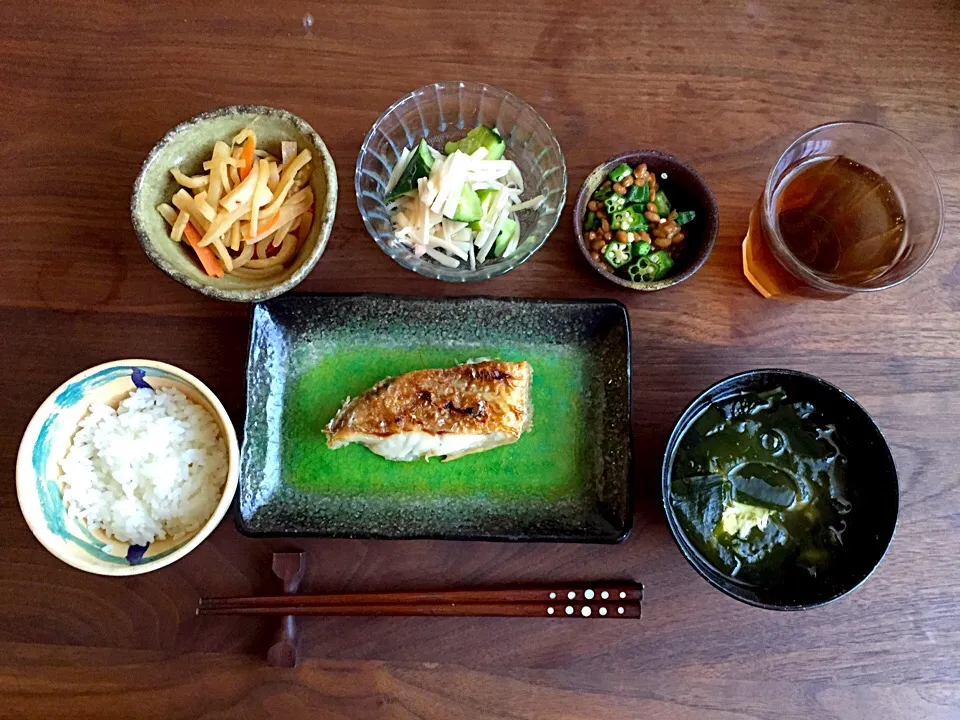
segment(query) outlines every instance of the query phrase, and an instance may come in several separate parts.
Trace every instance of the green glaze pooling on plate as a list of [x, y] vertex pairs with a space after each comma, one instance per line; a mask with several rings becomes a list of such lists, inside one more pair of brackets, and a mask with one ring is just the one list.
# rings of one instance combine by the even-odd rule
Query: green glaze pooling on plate
[[[237, 505], [237, 523], [245, 534], [401, 538], [421, 537], [615, 542], [627, 534], [631, 523], [629, 331], [625, 308], [615, 302], [559, 302], [481, 298], [412, 298], [370, 295], [301, 295], [272, 300], [256, 306], [253, 316], [247, 375], [247, 409]], [[444, 463], [440, 458], [404, 463], [387, 461], [358, 444], [329, 451], [323, 429], [347, 397], [359, 395], [383, 378], [418, 369], [446, 367], [483, 357], [529, 361], [533, 369], [533, 428], [512, 444]]]
[[[549, 353], [540, 348], [512, 349], [484, 346], [455, 348], [422, 346], [415, 349], [333, 350], [293, 384], [286, 403], [284, 429], [285, 445], [283, 479], [306, 490], [334, 494], [371, 494], [413, 497], [466, 497], [532, 498], [548, 502], [573, 496], [592, 497], [593, 487], [583, 487], [586, 429], [581, 426], [584, 364], [585, 357], [563, 347]], [[534, 426], [515, 443], [445, 463], [437, 458], [406, 463], [389, 461], [356, 444], [330, 451], [321, 428], [337, 411], [348, 394], [354, 398], [381, 379], [418, 369], [448, 367], [478, 356], [511, 361], [527, 360], [533, 368]]]

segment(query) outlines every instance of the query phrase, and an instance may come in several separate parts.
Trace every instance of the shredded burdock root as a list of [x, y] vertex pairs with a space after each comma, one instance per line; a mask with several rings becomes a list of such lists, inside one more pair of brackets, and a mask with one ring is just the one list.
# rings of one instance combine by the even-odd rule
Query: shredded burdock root
[[210, 158], [202, 164], [203, 173], [190, 176], [175, 167], [169, 171], [181, 188], [172, 196], [171, 204], [162, 204], [156, 209], [171, 227], [170, 238], [177, 243], [185, 239], [196, 254], [205, 272], [212, 277], [221, 277], [226, 273], [249, 279], [264, 279], [280, 273], [302, 247], [312, 226], [314, 197], [310, 184], [312, 173], [312, 155], [308, 149], [299, 150], [295, 141], [281, 141], [279, 159], [258, 146], [254, 130], [245, 127], [232, 140], [231, 146], [219, 139], [214, 145]]

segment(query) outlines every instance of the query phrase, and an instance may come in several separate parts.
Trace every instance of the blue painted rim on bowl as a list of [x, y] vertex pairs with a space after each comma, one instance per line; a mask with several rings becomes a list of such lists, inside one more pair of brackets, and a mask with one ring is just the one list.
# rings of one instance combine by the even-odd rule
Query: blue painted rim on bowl
[[[42, 512], [47, 527], [53, 534], [77, 545], [98, 560], [109, 563], [135, 565], [160, 559], [176, 551], [190, 540], [188, 536], [179, 544], [144, 560], [148, 546], [130, 545], [139, 549], [120, 558], [103, 550], [113, 543], [97, 539], [83, 523], [69, 516], [66, 509], [59, 483], [48, 477], [46, 465], [50, 454], [51, 431], [60, 417], [60, 412], [53, 412], [43, 422], [32, 451], [32, 464], [36, 479], [36, 489]], [[144, 379], [144, 372], [140, 367], [119, 365], [102, 369], [77, 381], [68, 383], [54, 398], [54, 403], [58, 408], [67, 409], [82, 401], [88, 391], [128, 375], [135, 387], [150, 387]], [[171, 380], [182, 381], [180, 377], [160, 368], [151, 369], [151, 375]], [[79, 536], [68, 530], [68, 524], [78, 532]]]

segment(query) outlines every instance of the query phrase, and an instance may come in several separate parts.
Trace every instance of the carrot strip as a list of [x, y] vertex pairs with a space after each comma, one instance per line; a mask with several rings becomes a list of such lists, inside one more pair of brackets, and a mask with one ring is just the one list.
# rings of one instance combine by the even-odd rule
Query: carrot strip
[[244, 143], [241, 158], [243, 165], [239, 167], [239, 173], [241, 180], [245, 179], [252, 171], [255, 145], [255, 138], [249, 136]]
[[196, 253], [204, 270], [209, 276], [219, 278], [224, 276], [224, 270], [222, 264], [210, 247], [202, 246], [198, 245], [203, 237], [192, 224], [188, 223], [184, 229], [184, 236]]
[[280, 212], [278, 211], [269, 221], [264, 224], [260, 225], [257, 231], [257, 234], [261, 234], [270, 230], [276, 224], [280, 217]]

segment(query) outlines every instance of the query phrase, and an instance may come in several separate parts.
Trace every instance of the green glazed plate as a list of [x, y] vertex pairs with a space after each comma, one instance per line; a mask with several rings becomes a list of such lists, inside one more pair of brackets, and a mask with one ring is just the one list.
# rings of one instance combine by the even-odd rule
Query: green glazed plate
[[[417, 298], [377, 295], [296, 295], [268, 301], [254, 307], [247, 372], [247, 407], [236, 518], [241, 531], [250, 535], [302, 535], [399, 539], [410, 538], [616, 542], [626, 537], [632, 520], [630, 358], [628, 317], [624, 306], [612, 301], [552, 301], [481, 298]], [[453, 366], [478, 357], [529, 362], [533, 369], [534, 426], [515, 443], [453, 460], [387, 461], [359, 444], [328, 450], [323, 429], [347, 397], [356, 397], [383, 378], [419, 369]]]

